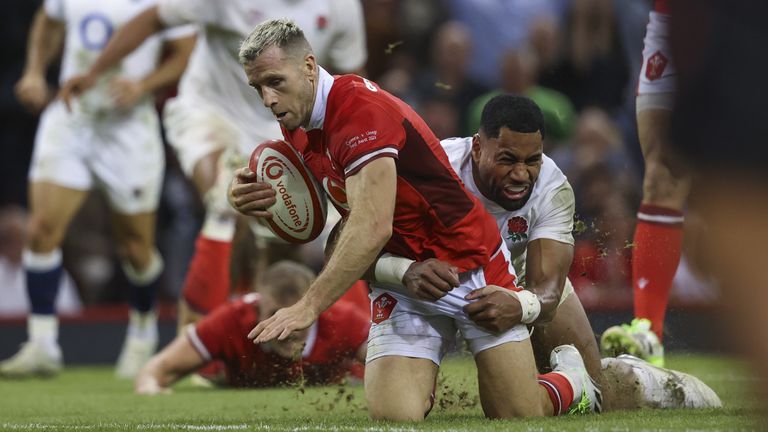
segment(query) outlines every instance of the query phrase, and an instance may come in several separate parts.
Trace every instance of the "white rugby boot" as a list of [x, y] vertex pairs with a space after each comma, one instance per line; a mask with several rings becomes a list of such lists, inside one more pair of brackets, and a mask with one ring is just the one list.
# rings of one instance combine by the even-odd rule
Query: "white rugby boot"
[[559, 372], [568, 378], [574, 390], [574, 400], [568, 410], [568, 414], [577, 414], [600, 413], [602, 410], [602, 393], [591, 378], [586, 369], [581, 355], [577, 349], [572, 345], [562, 345], [555, 348], [552, 352], [550, 358], [550, 365], [553, 372]]
[[116, 371], [116, 377], [124, 379], [133, 379], [154, 354], [157, 348], [158, 343], [157, 322], [156, 316], [153, 312], [141, 313], [132, 310], [128, 328], [127, 335], [117, 362]]
[[628, 354], [642, 359], [658, 367], [664, 367], [664, 348], [656, 335], [651, 329], [651, 322], [643, 317], [639, 319], [633, 319], [630, 324], [624, 324], [607, 328], [601, 336], [600, 343], [601, 355], [609, 357], [614, 357], [623, 354]]
[[0, 362], [0, 376], [11, 378], [46, 377], [51, 377], [56, 375], [61, 370], [63, 361], [60, 347], [56, 344], [49, 346], [37, 342], [29, 341], [22, 344], [20, 349], [15, 355], [4, 361]]
[[688, 408], [717, 408], [722, 407], [722, 402], [715, 392], [705, 383], [692, 375], [655, 366], [637, 357], [624, 354], [616, 358], [630, 365], [641, 387], [642, 402], [646, 407], [667, 409]]

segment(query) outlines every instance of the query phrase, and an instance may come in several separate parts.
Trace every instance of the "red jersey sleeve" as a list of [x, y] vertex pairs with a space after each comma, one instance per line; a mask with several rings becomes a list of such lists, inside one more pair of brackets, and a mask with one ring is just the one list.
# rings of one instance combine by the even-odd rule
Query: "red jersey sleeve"
[[238, 339], [246, 340], [246, 335], [242, 334], [242, 330], [238, 322], [238, 312], [237, 303], [228, 303], [215, 309], [196, 324], [188, 326], [187, 336], [195, 349], [206, 360], [232, 358], [238, 350], [237, 343]]
[[[404, 145], [406, 137], [402, 122], [390, 112], [381, 106], [375, 103], [375, 95], [362, 95], [368, 97], [354, 97], [340, 108], [344, 112], [336, 114], [345, 120], [339, 123], [329, 134], [329, 150], [334, 160], [338, 161], [343, 167], [345, 178], [354, 175], [367, 164], [381, 157], [390, 157], [397, 158], [400, 150]], [[362, 90], [356, 87], [355, 92], [365, 92], [376, 93], [363, 86]]]

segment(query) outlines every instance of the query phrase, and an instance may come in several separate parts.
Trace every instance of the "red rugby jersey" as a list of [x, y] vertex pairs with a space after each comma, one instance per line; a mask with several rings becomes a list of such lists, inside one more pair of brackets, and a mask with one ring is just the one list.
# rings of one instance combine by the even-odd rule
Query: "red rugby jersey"
[[388, 252], [419, 261], [435, 258], [451, 263], [463, 271], [479, 268], [487, 264], [494, 253], [501, 245], [501, 239], [495, 221], [472, 194], [468, 192], [452, 169], [447, 157], [438, 140], [422, 119], [407, 105], [368, 80], [355, 75], [336, 76], [326, 101], [317, 96], [315, 103], [326, 103], [323, 129], [283, 131], [285, 138], [303, 155], [306, 165], [322, 185], [331, 200], [344, 216], [348, 211], [344, 179], [355, 174], [368, 163], [382, 157], [396, 158], [397, 174], [397, 194], [392, 237], [384, 248]]
[[340, 381], [349, 369], [359, 347], [366, 342], [369, 328], [369, 310], [366, 305], [361, 306], [352, 302], [337, 302], [320, 315], [307, 341], [309, 352], [299, 361], [292, 361], [262, 350], [261, 345], [254, 344], [246, 336], [259, 321], [258, 312], [258, 294], [249, 294], [237, 300], [218, 307], [194, 326], [189, 328], [187, 335], [191, 343], [205, 360], [221, 360], [225, 363], [230, 384], [236, 387], [270, 387], [298, 382], [302, 374], [308, 384], [326, 384]]

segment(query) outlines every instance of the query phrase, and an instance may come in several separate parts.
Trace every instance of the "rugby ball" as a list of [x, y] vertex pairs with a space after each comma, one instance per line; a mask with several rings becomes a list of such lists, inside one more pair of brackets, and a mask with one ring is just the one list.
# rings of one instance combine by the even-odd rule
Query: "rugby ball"
[[272, 214], [272, 218], [264, 218], [260, 220], [276, 235], [289, 243], [307, 243], [318, 237], [325, 225], [327, 210], [325, 196], [315, 179], [303, 162], [302, 158], [290, 144], [280, 140], [271, 140], [259, 144], [250, 156], [249, 167], [256, 175], [256, 181], [270, 183], [276, 192], [277, 202], [268, 209]]

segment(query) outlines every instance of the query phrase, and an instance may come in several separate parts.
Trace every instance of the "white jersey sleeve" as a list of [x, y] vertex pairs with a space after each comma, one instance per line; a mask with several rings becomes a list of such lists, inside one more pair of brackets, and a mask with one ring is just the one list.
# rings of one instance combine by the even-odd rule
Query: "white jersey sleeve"
[[197, 26], [192, 24], [186, 24], [172, 27], [165, 29], [161, 34], [161, 38], [166, 41], [180, 39], [191, 36], [195, 35], [197, 31]]
[[336, 72], [344, 73], [353, 71], [363, 67], [367, 59], [366, 37], [362, 7], [359, 0], [336, 0], [331, 2], [331, 21], [337, 33], [334, 41], [330, 48], [328, 56], [330, 62], [329, 66]]
[[469, 179], [468, 174], [464, 174], [464, 165], [469, 163], [469, 159], [471, 156], [472, 137], [459, 138], [457, 137], [442, 139], [440, 143], [443, 148], [455, 173], [457, 173], [461, 178], [463, 182], [467, 183]]
[[159, 0], [157, 5], [159, 18], [167, 26], [177, 26], [190, 23], [203, 23], [213, 21], [217, 18], [216, 7], [217, 1], [209, 0]]
[[65, 21], [65, 13], [64, 0], [45, 0], [43, 5], [45, 13], [50, 17], [58, 21]]
[[575, 211], [575, 198], [572, 188], [566, 180], [549, 194], [549, 198], [541, 200], [539, 204], [539, 216], [534, 224], [530, 229], [528, 240], [529, 242], [539, 239], [549, 239], [568, 244], [574, 245], [573, 228], [573, 223]]

